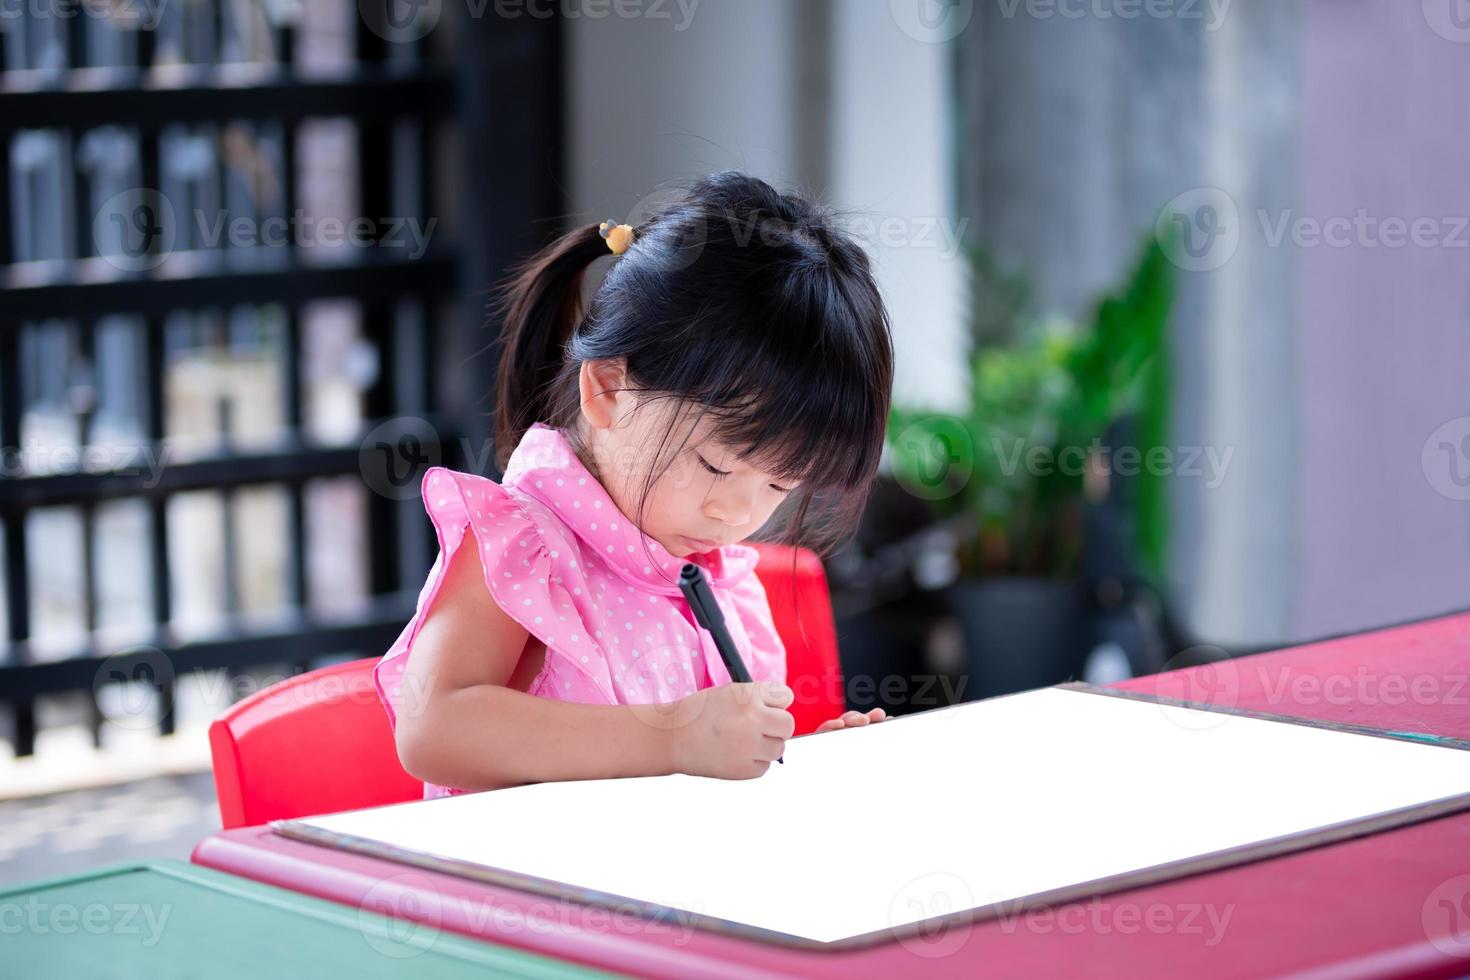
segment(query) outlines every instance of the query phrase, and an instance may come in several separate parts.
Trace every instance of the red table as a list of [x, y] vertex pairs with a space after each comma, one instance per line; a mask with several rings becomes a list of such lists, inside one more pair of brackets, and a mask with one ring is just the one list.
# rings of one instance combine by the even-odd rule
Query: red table
[[[1056, 907], [856, 950], [831, 953], [784, 948], [700, 930], [683, 933], [672, 924], [640, 923], [601, 910], [552, 902], [538, 896], [281, 838], [259, 827], [229, 831], [207, 838], [194, 851], [194, 862], [283, 887], [416, 920], [426, 928], [461, 933], [615, 971], [659, 977], [848, 977], [922, 972], [937, 976], [1086, 975], [1128, 977], [1229, 977], [1291, 974], [1314, 977], [1454, 977], [1470, 975], [1470, 816], [1467, 812], [1262, 861]], [[1470, 739], [1470, 613], [1129, 681], [1120, 688], [1242, 709]]]

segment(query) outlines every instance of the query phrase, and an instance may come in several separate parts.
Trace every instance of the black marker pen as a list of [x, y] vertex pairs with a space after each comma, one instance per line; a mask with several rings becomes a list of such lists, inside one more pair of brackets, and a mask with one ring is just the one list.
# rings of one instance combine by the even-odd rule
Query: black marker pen
[[[733, 681], [737, 683], [749, 683], [752, 679], [725, 625], [723, 614], [714, 597], [700, 567], [692, 563], [685, 563], [681, 569], [680, 586], [699, 624], [710, 633]], [[776, 760], [784, 765], [784, 754]]]

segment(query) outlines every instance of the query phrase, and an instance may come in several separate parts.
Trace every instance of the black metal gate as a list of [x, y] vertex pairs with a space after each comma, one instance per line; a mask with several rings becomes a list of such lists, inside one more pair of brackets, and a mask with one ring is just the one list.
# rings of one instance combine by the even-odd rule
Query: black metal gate
[[[495, 5], [414, 4], [419, 20], [395, 21], [403, 0], [345, 5], [345, 56], [322, 67], [301, 56], [299, 23], [271, 22], [272, 4], [168, 3], [79, 4], [55, 1], [0, 6], [0, 399], [0, 506], [6, 627], [0, 652], [0, 700], [14, 709], [18, 753], [34, 749], [36, 696], [143, 676], [162, 693], [159, 728], [172, 731], [173, 682], [181, 672], [282, 662], [298, 669], [325, 655], [381, 653], [406, 622], [432, 553], [432, 536], [417, 501], [418, 476], [427, 462], [493, 468], [487, 413], [493, 368], [483, 316], [484, 292], [518, 252], [558, 229], [548, 220], [561, 214], [561, 42], [556, 18], [497, 14]], [[169, 463], [165, 374], [180, 315], [214, 343], [229, 346], [243, 324], [270, 323], [266, 342], [279, 352], [280, 431], [265, 441], [233, 439], [232, 405], [221, 401], [215, 443]], [[314, 613], [308, 571], [306, 487], [314, 480], [357, 477], [365, 486], [368, 604], [345, 617]], [[324, 298], [354, 302], [362, 348], [372, 355], [356, 433], [320, 440], [305, 423], [303, 311]], [[224, 578], [221, 627], [205, 637], [182, 637], [174, 627], [169, 504], [178, 494], [203, 490], [221, 495]], [[97, 638], [97, 507], [118, 500], [140, 501], [147, 513], [147, 546], [128, 561], [150, 583], [149, 636], [119, 651]], [[277, 486], [287, 497], [288, 609], [265, 626], [238, 617], [233, 498], [242, 488]], [[356, 189], [340, 249], [303, 241], [301, 130], [322, 119], [344, 121], [354, 136], [335, 163]], [[40, 655], [33, 644], [33, 571], [49, 560], [80, 562], [85, 623], [74, 650]], [[54, 441], [42, 466], [22, 442], [30, 389], [59, 349], [75, 459]], [[129, 448], [92, 453], [98, 391], [135, 401], [139, 429]], [[56, 506], [74, 508], [82, 525], [80, 555], [41, 555], [35, 548], [27, 517]], [[116, 344], [99, 345], [104, 332], [136, 346], [138, 367], [119, 388]], [[448, 225], [453, 229], [405, 243], [404, 226]]]

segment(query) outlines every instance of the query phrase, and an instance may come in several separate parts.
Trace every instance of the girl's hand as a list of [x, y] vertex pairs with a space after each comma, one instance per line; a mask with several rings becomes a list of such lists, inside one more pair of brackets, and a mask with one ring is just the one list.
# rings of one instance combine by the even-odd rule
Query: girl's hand
[[794, 692], [784, 684], [770, 682], [730, 683], [708, 688], [675, 702], [672, 717], [679, 722], [671, 731], [673, 771], [729, 779], [747, 779], [761, 776], [784, 751], [785, 742], [794, 733], [795, 719], [786, 709], [794, 701]]
[[813, 734], [850, 727], [861, 727], [873, 722], [885, 721], [888, 717], [883, 708], [875, 708], [866, 713], [851, 710], [836, 718], [831, 719], [822, 723], [814, 730]]

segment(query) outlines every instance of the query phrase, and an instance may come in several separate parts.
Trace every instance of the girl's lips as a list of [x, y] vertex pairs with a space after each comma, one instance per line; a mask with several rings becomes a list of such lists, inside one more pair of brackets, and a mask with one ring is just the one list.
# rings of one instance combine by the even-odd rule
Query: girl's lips
[[712, 550], [723, 546], [719, 542], [685, 536], [685, 540], [700, 552]]

